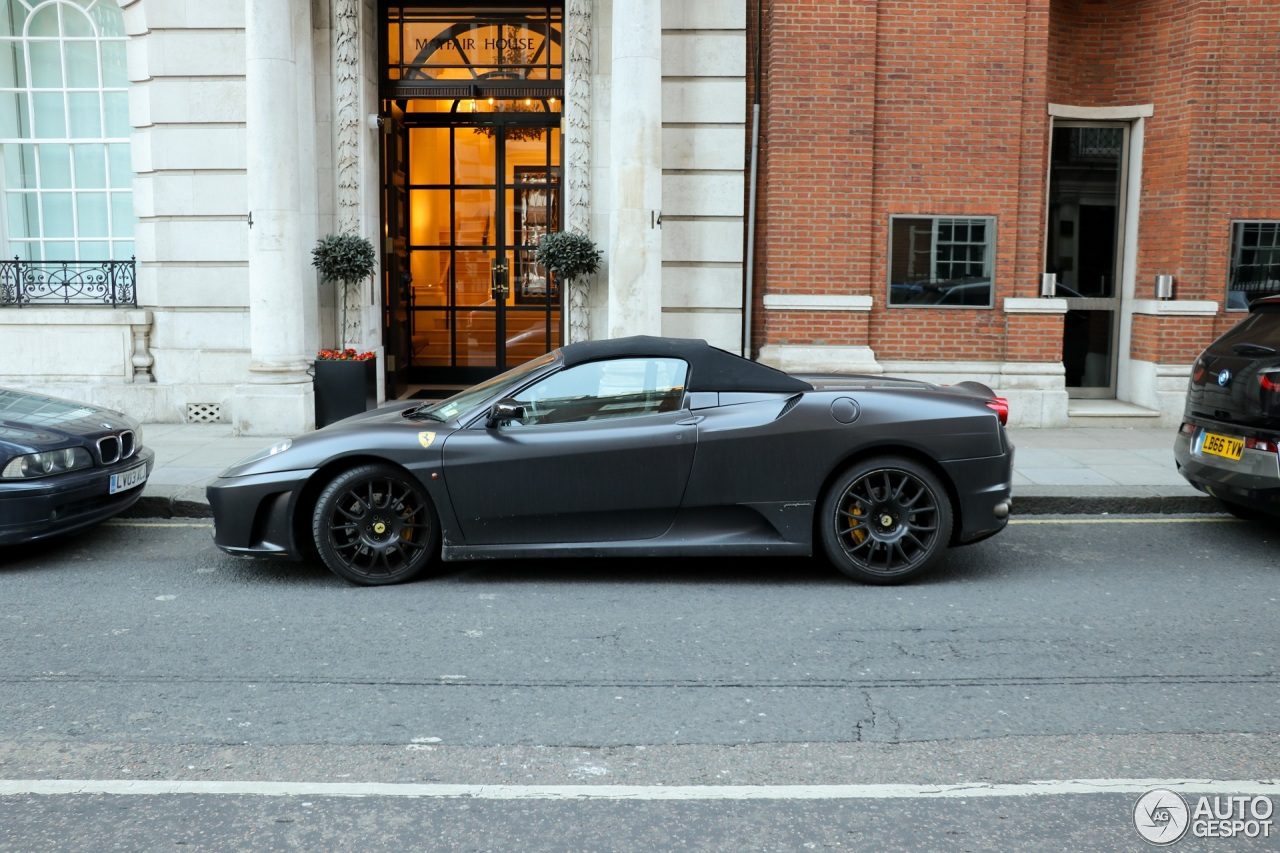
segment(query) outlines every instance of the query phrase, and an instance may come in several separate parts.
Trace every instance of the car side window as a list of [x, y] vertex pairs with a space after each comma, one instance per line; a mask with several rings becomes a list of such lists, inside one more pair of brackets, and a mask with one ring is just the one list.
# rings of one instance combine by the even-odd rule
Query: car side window
[[668, 358], [624, 358], [580, 364], [561, 371], [536, 383], [515, 396], [514, 400], [525, 408], [524, 425], [570, 423], [609, 418], [631, 417], [677, 410], [682, 407], [688, 367], [684, 360]]

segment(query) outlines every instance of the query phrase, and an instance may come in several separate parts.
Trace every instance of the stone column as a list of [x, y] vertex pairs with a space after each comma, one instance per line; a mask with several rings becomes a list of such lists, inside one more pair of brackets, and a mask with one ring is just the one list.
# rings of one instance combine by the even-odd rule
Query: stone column
[[314, 425], [312, 386], [308, 371], [313, 353], [306, 351], [305, 306], [316, 299], [314, 275], [303, 243], [300, 178], [299, 76], [297, 51], [310, 51], [310, 43], [299, 36], [309, 32], [309, 0], [246, 0], [246, 114], [249, 296], [251, 360], [249, 385], [238, 386], [234, 419], [237, 431], [247, 435], [297, 432]]
[[[565, 172], [564, 186], [565, 230], [590, 236], [591, 192], [591, 101], [592, 73], [591, 62], [592, 8], [594, 0], [566, 0], [564, 7], [564, 40], [562, 53], [564, 65], [565, 94], [562, 105], [562, 119]], [[590, 315], [589, 282], [582, 275], [568, 283], [565, 304], [567, 312], [567, 343], [590, 340]]]
[[610, 108], [610, 236], [608, 252], [608, 336], [612, 338], [636, 334], [661, 334], [662, 241], [660, 228], [662, 143], [661, 136], [661, 3], [619, 1], [612, 5], [612, 94]]
[[[360, 0], [333, 0], [333, 50], [337, 171], [338, 178], [336, 192], [338, 234], [361, 234], [361, 175], [360, 138], [362, 131], [360, 108], [360, 65], [361, 53]], [[335, 283], [341, 303], [345, 327], [340, 330], [338, 344], [364, 348], [365, 333], [363, 320], [368, 284], [367, 280], [355, 284]]]

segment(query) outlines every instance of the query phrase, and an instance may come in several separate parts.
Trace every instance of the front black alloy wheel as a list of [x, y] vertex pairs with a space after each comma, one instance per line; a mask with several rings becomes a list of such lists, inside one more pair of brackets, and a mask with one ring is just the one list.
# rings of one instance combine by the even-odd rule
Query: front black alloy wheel
[[385, 585], [407, 581], [421, 574], [439, 551], [439, 524], [433, 505], [424, 488], [411, 475], [391, 465], [371, 464], [353, 468], [337, 476], [321, 493], [312, 516], [312, 533], [317, 550], [327, 567], [340, 577], [358, 585]]
[[823, 500], [819, 523], [822, 542], [828, 559], [844, 573], [863, 582], [875, 584], [901, 583], [926, 571], [946, 547], [950, 539], [953, 513], [948, 493], [933, 473], [913, 460], [897, 457], [886, 457], [859, 462], [839, 476]]

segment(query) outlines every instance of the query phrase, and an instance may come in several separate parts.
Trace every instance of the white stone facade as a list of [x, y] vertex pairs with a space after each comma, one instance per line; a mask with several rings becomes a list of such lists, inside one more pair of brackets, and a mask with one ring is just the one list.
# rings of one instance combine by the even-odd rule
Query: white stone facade
[[[0, 311], [0, 382], [111, 405], [153, 423], [218, 418], [245, 434], [295, 433], [313, 427], [313, 398], [306, 366], [318, 348], [337, 345], [335, 285], [321, 285], [310, 263], [310, 247], [352, 213], [340, 200], [339, 148], [350, 149], [351, 84], [339, 81], [338, 15], [358, 15], [357, 106], [359, 117], [377, 116], [379, 15], [375, 0], [118, 0], [126, 24], [139, 309], [133, 310], [34, 308]], [[592, 336], [650, 333], [703, 337], [734, 352], [742, 347], [746, 29], [742, 0], [689, 4], [666, 0], [658, 8], [596, 0], [591, 4], [590, 233], [608, 259], [588, 291]], [[356, 229], [379, 244], [379, 136], [375, 122], [362, 122], [356, 139]], [[381, 351], [379, 291], [371, 280], [355, 300], [362, 347]], [[632, 37], [641, 23], [648, 36]]]

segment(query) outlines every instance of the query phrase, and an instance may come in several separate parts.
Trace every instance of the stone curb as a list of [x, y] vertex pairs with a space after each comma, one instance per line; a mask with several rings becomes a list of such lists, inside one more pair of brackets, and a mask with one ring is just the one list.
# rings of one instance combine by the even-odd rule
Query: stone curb
[[1011, 517], [1030, 515], [1098, 515], [1105, 514], [1120, 515], [1183, 514], [1224, 513], [1221, 504], [1208, 495], [1041, 495], [1013, 497]]
[[143, 495], [130, 508], [119, 514], [119, 518], [212, 518], [212, 513], [209, 504], [199, 500], [174, 496], [154, 495]]

